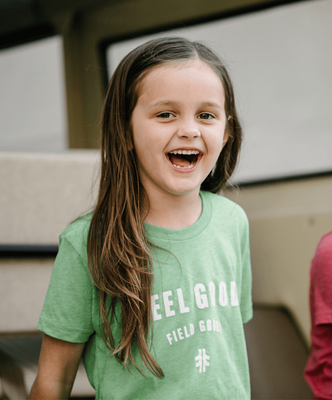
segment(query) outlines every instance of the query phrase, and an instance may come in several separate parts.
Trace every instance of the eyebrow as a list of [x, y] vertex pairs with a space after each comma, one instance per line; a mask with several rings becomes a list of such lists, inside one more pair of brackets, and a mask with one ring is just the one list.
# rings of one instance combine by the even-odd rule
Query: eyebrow
[[[159, 100], [152, 104], [151, 104], [150, 108], [153, 108], [157, 106], [179, 106], [180, 104], [181, 103], [176, 101], [170, 100]], [[223, 108], [221, 104], [214, 102], [209, 101], [205, 101], [205, 102], [200, 103], [200, 106], [208, 106], [218, 108]]]

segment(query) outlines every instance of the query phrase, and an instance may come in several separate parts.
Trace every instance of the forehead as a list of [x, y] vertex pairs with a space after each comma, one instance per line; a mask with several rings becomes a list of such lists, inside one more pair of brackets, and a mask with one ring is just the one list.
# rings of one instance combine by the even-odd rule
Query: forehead
[[191, 94], [197, 96], [224, 98], [224, 91], [222, 81], [215, 71], [207, 64], [200, 60], [196, 59], [194, 60], [187, 60], [179, 62], [174, 62], [162, 64], [155, 67], [144, 76], [141, 83], [139, 93], [139, 97], [151, 97], [156, 98], [165, 96], [176, 97], [182, 97]]

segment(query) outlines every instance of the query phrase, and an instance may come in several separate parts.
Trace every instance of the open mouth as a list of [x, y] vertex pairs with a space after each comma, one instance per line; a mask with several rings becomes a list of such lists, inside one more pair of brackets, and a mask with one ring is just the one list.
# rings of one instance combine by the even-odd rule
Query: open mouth
[[176, 150], [167, 154], [168, 158], [172, 164], [176, 167], [180, 168], [189, 169], [194, 168], [200, 156], [201, 156], [199, 151], [195, 150]]

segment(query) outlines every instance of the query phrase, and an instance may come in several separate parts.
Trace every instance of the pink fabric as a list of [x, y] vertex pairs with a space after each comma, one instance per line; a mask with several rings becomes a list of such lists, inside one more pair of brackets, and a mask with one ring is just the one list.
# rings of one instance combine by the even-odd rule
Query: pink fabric
[[310, 290], [311, 333], [312, 348], [305, 371], [305, 377], [316, 399], [327, 399], [332, 400], [332, 231], [324, 236], [319, 243], [311, 265], [310, 274], [311, 279]]

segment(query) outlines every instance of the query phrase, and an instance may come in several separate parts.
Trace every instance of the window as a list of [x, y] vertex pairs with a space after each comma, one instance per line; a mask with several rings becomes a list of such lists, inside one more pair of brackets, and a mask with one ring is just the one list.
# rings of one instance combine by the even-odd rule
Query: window
[[325, 0], [316, 0], [295, 3], [245, 15], [158, 34], [111, 44], [107, 51], [107, 57], [110, 75], [119, 62], [131, 49], [153, 37], [169, 35], [179, 35], [206, 42], [225, 60], [234, 83], [238, 109], [244, 127], [244, 141], [239, 164], [233, 180], [237, 182], [247, 182], [332, 171], [332, 131], [331, 95], [332, 87], [332, 57], [330, 39], [332, 35], [332, 2]]
[[0, 144], [1, 151], [19, 151], [58, 152], [62, 151], [67, 147], [66, 140], [66, 133], [64, 81], [62, 47], [62, 39], [58, 36], [0, 51], [0, 97], [1, 101], [0, 114]]

